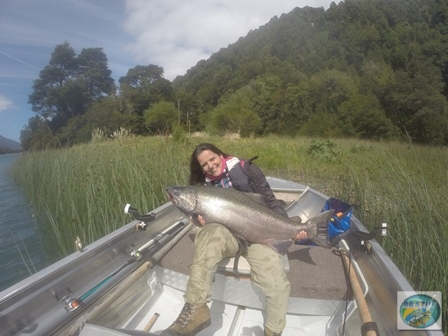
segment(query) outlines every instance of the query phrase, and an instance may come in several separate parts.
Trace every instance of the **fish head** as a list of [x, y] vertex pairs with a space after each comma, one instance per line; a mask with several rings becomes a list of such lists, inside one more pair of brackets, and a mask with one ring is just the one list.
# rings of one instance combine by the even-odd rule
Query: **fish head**
[[197, 195], [194, 189], [190, 187], [186, 186], [170, 186], [166, 188], [169, 199], [180, 211], [189, 216], [194, 214], [197, 207]]

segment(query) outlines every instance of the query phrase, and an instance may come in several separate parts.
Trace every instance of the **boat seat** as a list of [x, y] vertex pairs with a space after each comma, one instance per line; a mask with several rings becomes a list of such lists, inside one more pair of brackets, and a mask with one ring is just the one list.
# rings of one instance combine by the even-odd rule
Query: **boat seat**
[[86, 323], [83, 327], [81, 331], [78, 336], [156, 336], [156, 334], [139, 330], [121, 329], [112, 329], [92, 324]]

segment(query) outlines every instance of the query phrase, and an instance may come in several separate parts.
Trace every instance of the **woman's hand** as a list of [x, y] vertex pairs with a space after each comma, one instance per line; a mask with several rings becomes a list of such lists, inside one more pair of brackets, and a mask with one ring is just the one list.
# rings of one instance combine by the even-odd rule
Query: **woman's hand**
[[192, 216], [190, 216], [190, 220], [193, 221], [194, 224], [201, 227], [206, 225], [206, 223], [203, 217], [204, 216], [198, 215], [194, 217]]
[[296, 236], [294, 240], [295, 241], [300, 240], [307, 239], [307, 235], [306, 231], [303, 230], [299, 232]]

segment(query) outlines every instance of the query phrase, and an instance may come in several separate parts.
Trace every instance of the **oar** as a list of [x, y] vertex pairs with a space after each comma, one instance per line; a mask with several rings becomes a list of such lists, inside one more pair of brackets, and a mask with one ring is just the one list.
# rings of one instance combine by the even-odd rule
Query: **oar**
[[379, 336], [378, 328], [376, 322], [373, 321], [366, 301], [361, 288], [360, 284], [347, 255], [346, 251], [340, 250], [344, 263], [346, 268], [349, 272], [350, 283], [353, 291], [358, 308], [362, 323], [361, 330], [361, 334], [364, 336]]

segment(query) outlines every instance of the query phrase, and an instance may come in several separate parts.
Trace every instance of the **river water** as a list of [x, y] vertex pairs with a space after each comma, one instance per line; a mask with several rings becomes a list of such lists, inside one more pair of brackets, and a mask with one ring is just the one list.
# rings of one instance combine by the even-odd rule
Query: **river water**
[[15, 183], [11, 175], [12, 166], [21, 154], [12, 154], [0, 155], [0, 291], [3, 290], [47, 266], [44, 256], [44, 251], [36, 223], [33, 217], [32, 211], [19, 187]]

